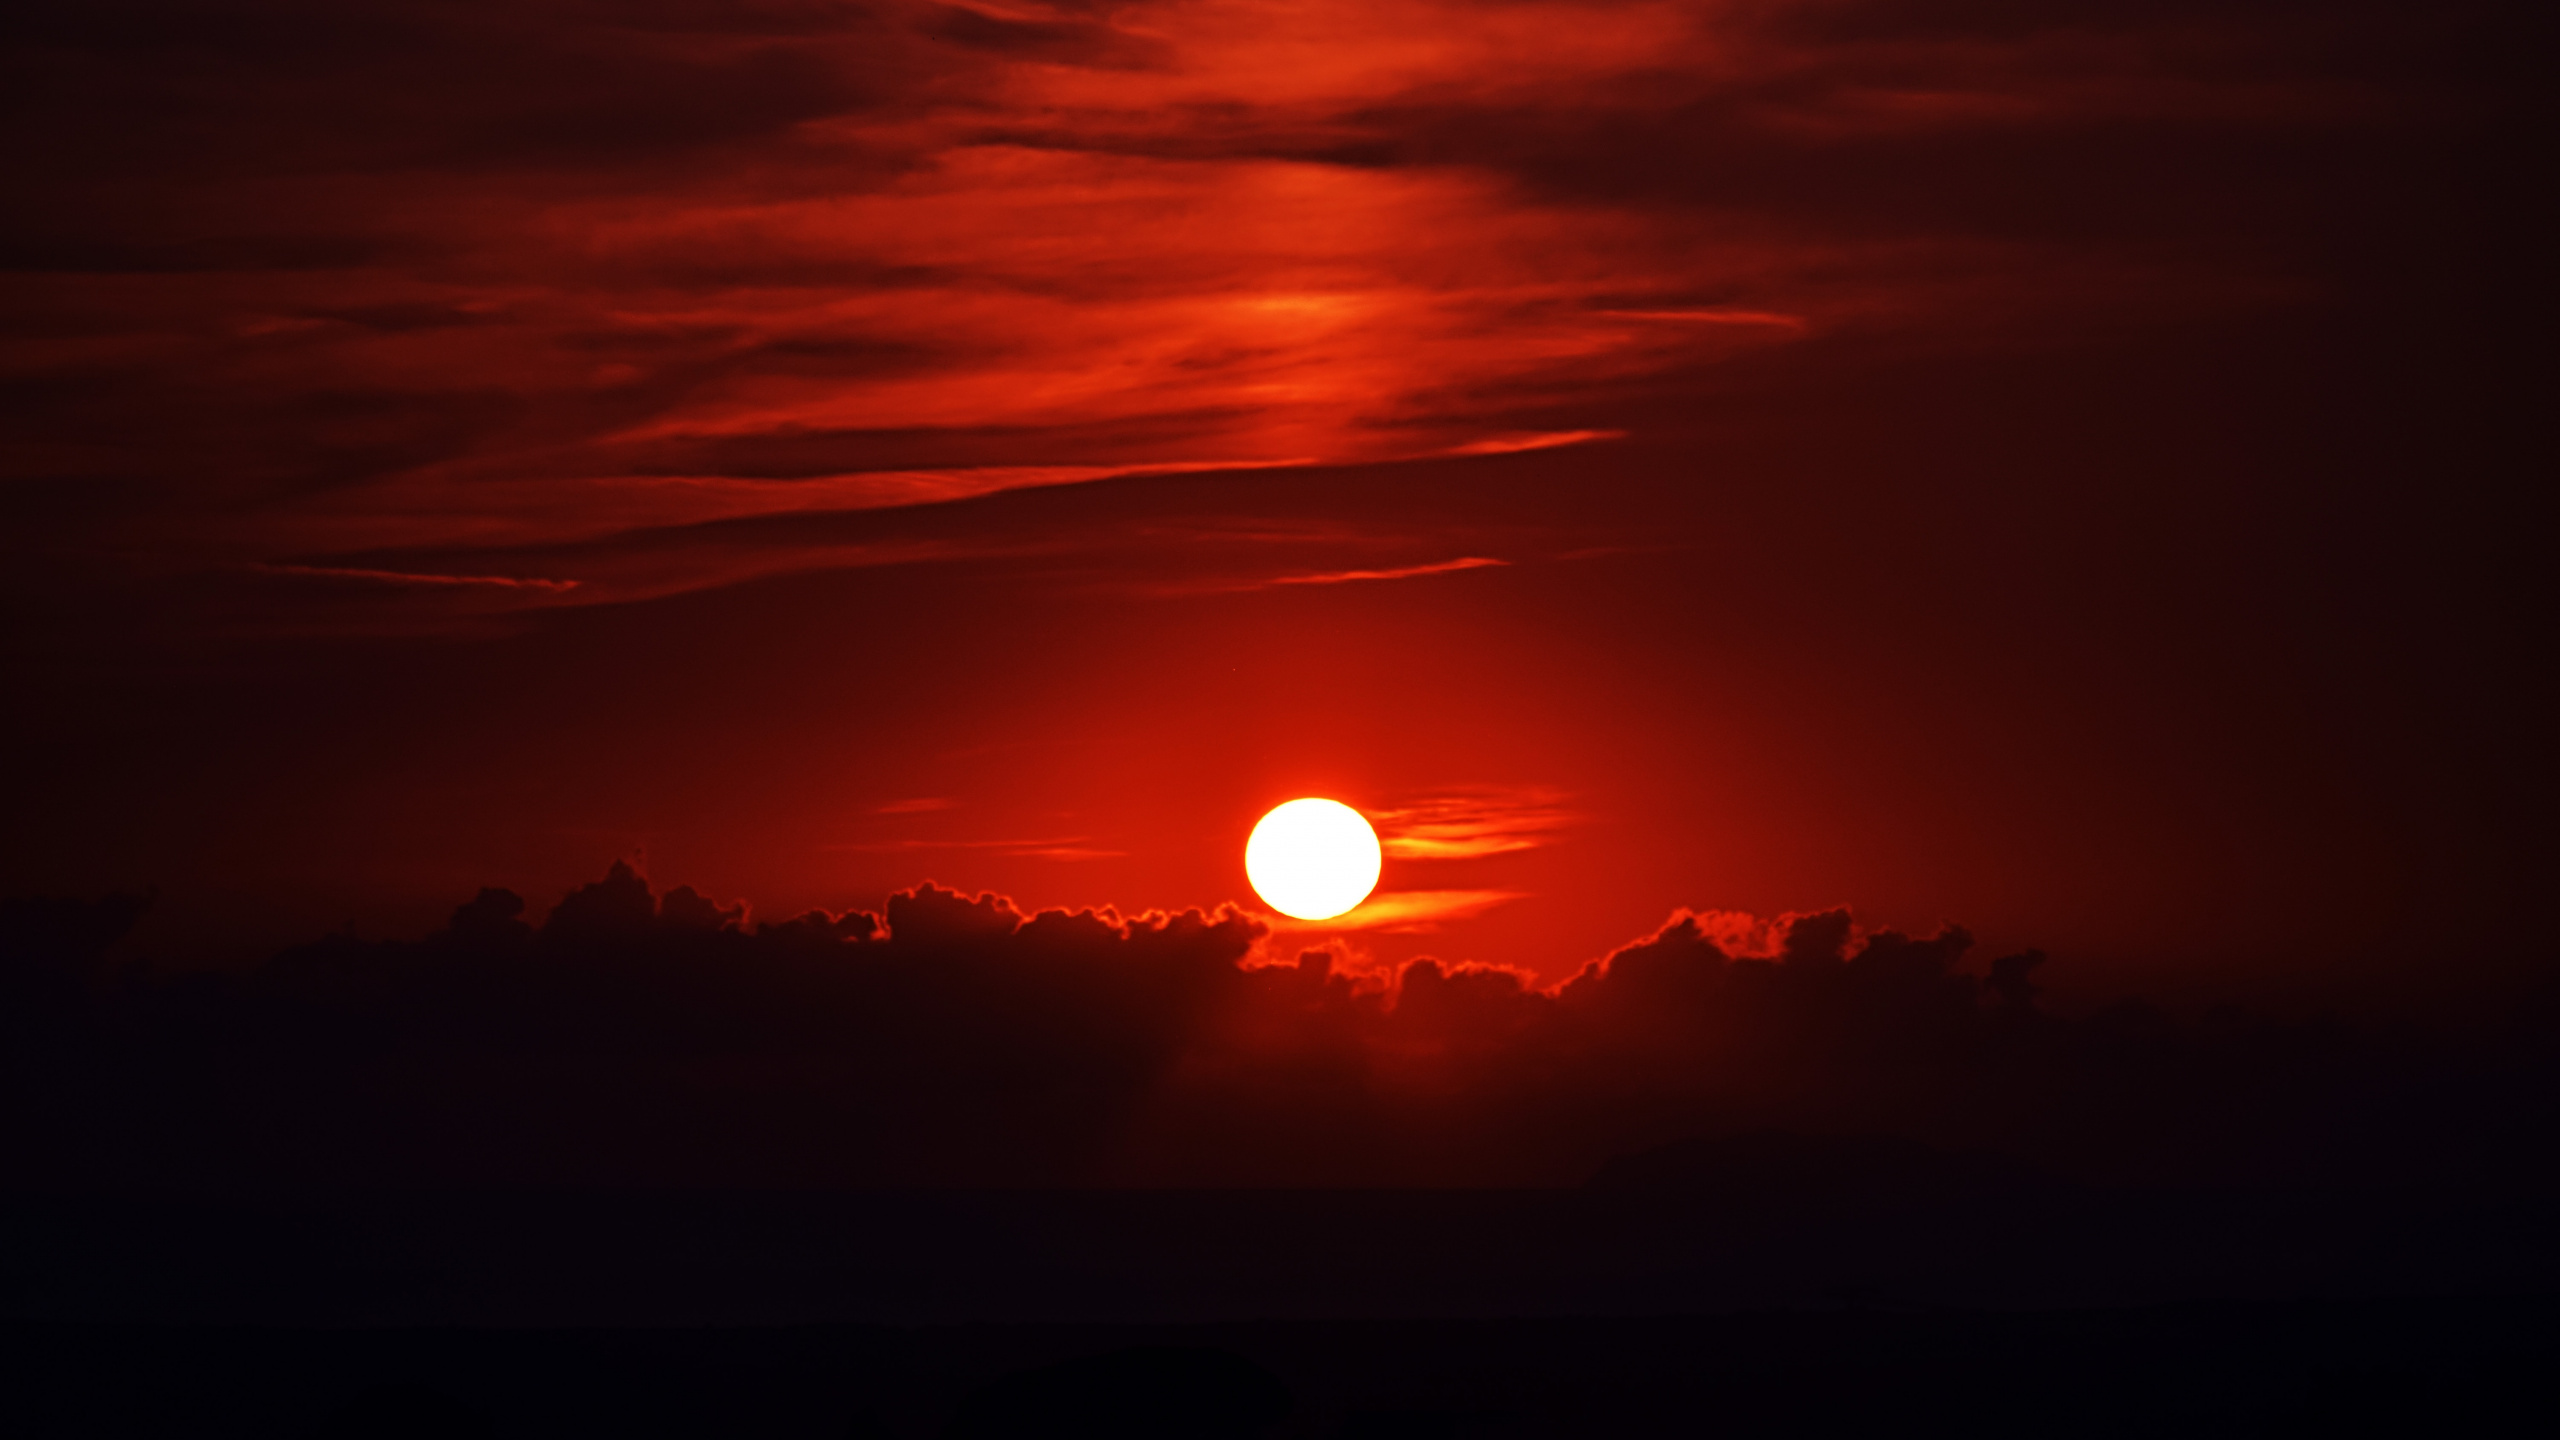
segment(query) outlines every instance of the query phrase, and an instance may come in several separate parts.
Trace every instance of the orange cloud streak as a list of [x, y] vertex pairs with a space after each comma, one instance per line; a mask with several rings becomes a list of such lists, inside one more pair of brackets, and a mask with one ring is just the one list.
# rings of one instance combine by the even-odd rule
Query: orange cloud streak
[[1398, 932], [1428, 932], [1442, 923], [1471, 918], [1504, 903], [1527, 898], [1526, 892], [1502, 889], [1469, 889], [1459, 890], [1403, 891], [1375, 894], [1347, 914], [1323, 921], [1305, 921], [1277, 916], [1265, 922], [1276, 932], [1346, 932], [1370, 930]]
[[1488, 789], [1430, 797], [1376, 812], [1372, 817], [1380, 828], [1382, 847], [1388, 857], [1403, 860], [1460, 860], [1522, 851], [1549, 843], [1555, 833], [1580, 818], [1562, 806], [1562, 795], [1540, 788]]

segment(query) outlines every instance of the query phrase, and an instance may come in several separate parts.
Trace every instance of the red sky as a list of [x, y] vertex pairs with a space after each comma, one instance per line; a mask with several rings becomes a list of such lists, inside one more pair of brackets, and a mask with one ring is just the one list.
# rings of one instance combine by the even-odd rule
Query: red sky
[[1352, 962], [1431, 954], [1564, 976], [1683, 907], [1770, 915], [1835, 906], [1924, 933], [1943, 920], [2071, 959], [2066, 991], [2376, 997], [2408, 965], [2507, 973], [2545, 882], [2530, 526], [2512, 489], [2529, 380], [2521, 68], [2489, 10], [2347, 4], [1524, 3], [194, 5], [137, 0], [7, 21], [12, 218], [0, 258], [13, 801], [1, 840], [13, 890], [157, 889], [144, 949], [241, 953], [330, 927], [417, 934], [485, 882], [548, 900], [621, 858], [768, 914], [863, 904], [922, 880], [1122, 913], [1244, 900], [1243, 836], [1271, 803], [1321, 793], [1369, 811], [1390, 849], [1381, 900], [1339, 943]]

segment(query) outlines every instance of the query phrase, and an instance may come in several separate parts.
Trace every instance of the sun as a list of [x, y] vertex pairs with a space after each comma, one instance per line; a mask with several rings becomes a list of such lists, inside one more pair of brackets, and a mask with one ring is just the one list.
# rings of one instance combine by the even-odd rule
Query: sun
[[1325, 920], [1344, 914], [1363, 902], [1378, 882], [1383, 856], [1374, 830], [1359, 812], [1335, 800], [1303, 797], [1278, 806], [1263, 816], [1249, 836], [1245, 856], [1246, 873], [1255, 891], [1275, 910], [1300, 920]]

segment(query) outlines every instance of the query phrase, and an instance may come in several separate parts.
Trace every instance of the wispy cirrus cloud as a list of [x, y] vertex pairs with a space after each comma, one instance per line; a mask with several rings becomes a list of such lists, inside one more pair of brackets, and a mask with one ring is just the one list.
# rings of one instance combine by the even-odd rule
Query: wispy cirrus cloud
[[1619, 430], [1572, 430], [1503, 435], [1478, 439], [1450, 447], [1446, 453], [1456, 456], [1478, 456], [1512, 454], [1624, 438], [1626, 432]]
[[1434, 563], [1384, 569], [1359, 569], [1279, 576], [1262, 583], [1273, 586], [1304, 585], [1327, 585], [1365, 581], [1402, 579], [1445, 574], [1477, 569], [1506, 566], [1511, 562], [1495, 558], [1470, 556]]
[[[201, 26], [178, 0], [132, 0], [7, 42], [26, 223], [0, 244], [0, 378], [41, 392], [0, 458], [12, 496], [108, 486], [131, 503], [32, 512], [88, 545], [197, 567], [451, 576], [458, 606], [598, 604], [732, 585], [784, 569], [872, 563], [859, 548], [724, 550], [723, 521], [935, 505], [1006, 490], [1180, 470], [1483, 457], [1611, 438], [1611, 405], [1667, 378], [1862, 327], [1942, 337], [1997, 331], [2060, 306], [2127, 314], [2264, 299], [2265, 286], [2208, 283], [2179, 246], [2143, 243], [2184, 212], [2118, 177], [2182, 174], [2182, 158], [2299, 137], [2379, 103], [2349, 83], [2189, 58], [2253, 52], [2252, 15], [2107, 7], [2069, 28], [1990, 12], [1943, 18], [1875, 0], [1770, 8], [1688, 0], [1316, 3], [676, 6], [639, 23], [583, 5], [468, 8], [246, 0], [240, 26]], [[505, 550], [659, 535], [645, 581], [597, 574], [502, 585]]]
[[1453, 889], [1382, 892], [1373, 895], [1352, 911], [1329, 920], [1309, 921], [1277, 916], [1265, 921], [1276, 932], [1335, 932], [1370, 931], [1426, 933], [1445, 923], [1472, 918], [1500, 905], [1528, 897], [1528, 892], [1506, 889]]
[[1539, 787], [1484, 788], [1425, 797], [1371, 813], [1387, 857], [1400, 860], [1461, 860], [1516, 852], [1543, 846], [1581, 817], [1567, 807], [1563, 793]]
[[1292, 573], [1248, 578], [1212, 578], [1144, 586], [1145, 593], [1166, 597], [1240, 593], [1268, 589], [1416, 579], [1508, 566], [1511, 562], [1493, 557], [1469, 556], [1443, 561], [1398, 567], [1364, 568]]
[[258, 573], [279, 576], [352, 581], [399, 586], [485, 588], [561, 593], [577, 589], [582, 582], [572, 579], [472, 574], [443, 574], [364, 568], [264, 562], [248, 567]]
[[1803, 316], [1763, 310], [1736, 309], [1720, 307], [1691, 308], [1614, 309], [1598, 312], [1614, 318], [1684, 324], [1753, 326], [1766, 326], [1789, 330], [1804, 330], [1808, 324]]
[[768, 517], [835, 515], [948, 503], [1006, 491], [1078, 484], [1130, 476], [1289, 467], [1311, 463], [1301, 457], [1264, 461], [1172, 460], [1121, 465], [981, 466], [775, 477], [706, 474], [515, 476], [503, 507], [493, 506], [488, 477], [465, 469], [420, 472], [381, 485], [315, 502], [288, 522], [270, 522], [270, 533], [297, 546], [337, 552], [461, 545], [494, 549], [609, 541], [618, 536]]

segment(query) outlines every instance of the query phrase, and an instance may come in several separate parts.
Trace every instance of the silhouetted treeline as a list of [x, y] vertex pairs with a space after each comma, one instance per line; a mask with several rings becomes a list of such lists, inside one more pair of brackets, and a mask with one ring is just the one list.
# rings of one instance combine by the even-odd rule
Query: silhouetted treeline
[[324, 939], [237, 974], [106, 962], [140, 902], [12, 901], [0, 916], [9, 1149], [22, 1184], [45, 1186], [399, 1184], [805, 1185], [1573, 1184], [1613, 1157], [1691, 1136], [1790, 1130], [1994, 1152], [2077, 1181], [2538, 1187], [2548, 1182], [2558, 1076], [2548, 1007], [2490, 1015], [2456, 1038], [2219, 1016], [2182, 1024], [2137, 1003], [2066, 1019], [2037, 1005], [2034, 952], [1971, 964], [1966, 934], [1858, 933], [1846, 911], [1783, 918], [1760, 956], [1689, 916], [1549, 989], [1510, 971], [1416, 961], [1391, 978], [1347, 975], [1321, 950], [1274, 964], [1261, 926], [1244, 915], [1021, 914], [1003, 900], [926, 886], [890, 897], [884, 915], [816, 913], [760, 925], [683, 887], [663, 893], [621, 864], [531, 925], [517, 895], [487, 889], [420, 942]]

